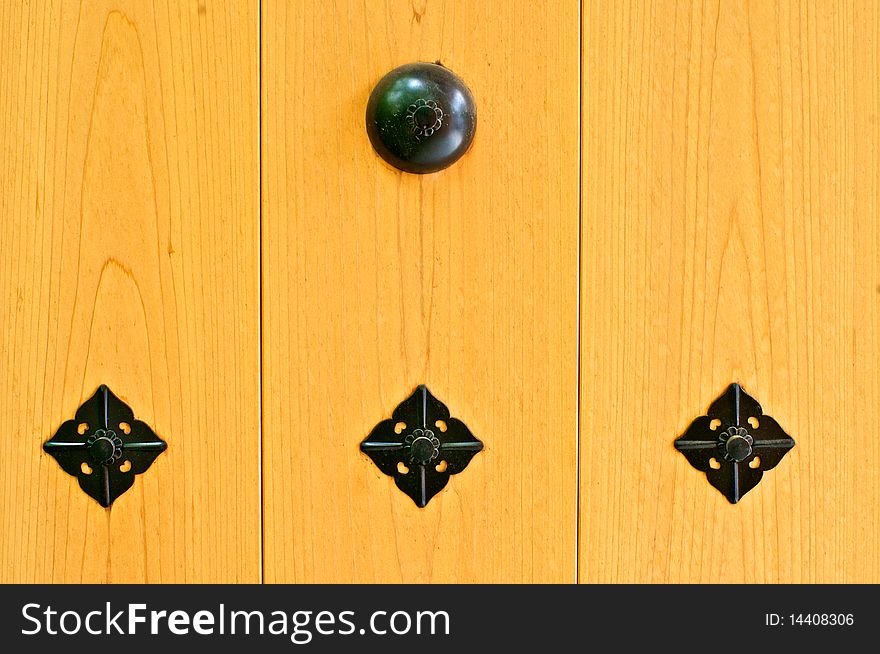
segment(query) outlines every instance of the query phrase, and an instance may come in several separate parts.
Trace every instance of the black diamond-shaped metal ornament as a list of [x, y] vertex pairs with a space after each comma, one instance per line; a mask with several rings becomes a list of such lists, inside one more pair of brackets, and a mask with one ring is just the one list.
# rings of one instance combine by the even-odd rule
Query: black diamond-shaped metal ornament
[[706, 473], [709, 483], [723, 493], [730, 502], [735, 504], [750, 490], [760, 482], [764, 471], [774, 468], [796, 443], [771, 416], [763, 414], [760, 404], [743, 390], [739, 384], [733, 383], [712, 404], [706, 414], [694, 420], [683, 435], [675, 441], [675, 448], [685, 456], [692, 466]]
[[146, 423], [134, 419], [133, 410], [102, 384], [91, 398], [82, 404], [76, 413], [75, 419], [64, 422], [53, 437], [43, 445], [44, 451], [53, 456], [67, 473], [78, 478], [80, 487], [103, 507], [108, 507], [133, 485], [135, 475], [145, 472], [156, 458], [168, 447]]
[[452, 418], [446, 406], [430, 393], [426, 386], [420, 385], [413, 394], [395, 409], [391, 419], [381, 421], [361, 444], [360, 449], [372, 459], [382, 472], [394, 478], [396, 485], [420, 507], [425, 507], [432, 497], [445, 487], [451, 475], [463, 471], [475, 454], [483, 449], [483, 443], [475, 438], [466, 425], [456, 418]]

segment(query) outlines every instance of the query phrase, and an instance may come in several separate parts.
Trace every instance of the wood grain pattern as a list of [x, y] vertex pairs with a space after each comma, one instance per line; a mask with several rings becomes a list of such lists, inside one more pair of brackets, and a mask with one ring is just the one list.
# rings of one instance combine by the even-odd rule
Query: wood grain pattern
[[[265, 579], [274, 582], [571, 581], [575, 580], [578, 188], [578, 2], [553, 2], [553, 10], [525, 0], [478, 2], [426, 0], [365, 3], [353, 0], [290, 2], [263, 2], [263, 242]], [[440, 173], [422, 178], [389, 169], [372, 151], [364, 129], [364, 109], [371, 89], [384, 73], [406, 62], [438, 59], [464, 78], [475, 95], [480, 119], [473, 148], [460, 162]], [[357, 450], [360, 441], [423, 381], [487, 447], [422, 511]]]
[[[880, 578], [880, 448], [880, 380], [877, 363], [880, 356], [880, 154], [880, 6], [872, 2], [621, 2], [586, 1], [583, 17], [583, 176], [580, 578], [588, 582], [877, 582]], [[673, 449], [673, 440], [733, 380], [740, 381], [797, 440], [797, 447], [734, 507]]]
[[[260, 577], [259, 424], [258, 12], [254, 2], [96, 2], [3, 2], [0, 11], [0, 48], [4, 58], [0, 83], [0, 172], [0, 253], [0, 366], [0, 413], [5, 427], [0, 446], [0, 582], [171, 582], [258, 581]], [[169, 443], [169, 450], [108, 510], [101, 509], [40, 447], [101, 383], [106, 383]]]

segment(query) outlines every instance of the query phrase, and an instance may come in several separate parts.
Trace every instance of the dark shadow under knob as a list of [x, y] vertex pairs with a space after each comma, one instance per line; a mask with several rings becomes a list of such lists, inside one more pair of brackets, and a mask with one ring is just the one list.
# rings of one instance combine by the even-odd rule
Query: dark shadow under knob
[[442, 65], [430, 63], [415, 63], [398, 67], [383, 77], [371, 92], [366, 111], [366, 127], [371, 143], [378, 154], [391, 165], [406, 172], [422, 174], [442, 170], [458, 160], [470, 148], [476, 129], [476, 108], [471, 92], [460, 78]]

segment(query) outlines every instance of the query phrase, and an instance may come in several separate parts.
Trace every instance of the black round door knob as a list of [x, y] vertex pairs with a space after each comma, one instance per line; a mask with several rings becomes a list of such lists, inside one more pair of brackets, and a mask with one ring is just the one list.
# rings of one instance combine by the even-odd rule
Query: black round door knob
[[471, 92], [461, 79], [442, 65], [430, 63], [414, 63], [401, 66], [388, 73], [380, 80], [371, 93], [366, 110], [366, 128], [373, 147], [382, 158], [393, 166], [406, 172], [422, 174], [442, 170], [458, 160], [470, 148], [476, 129], [476, 107]]

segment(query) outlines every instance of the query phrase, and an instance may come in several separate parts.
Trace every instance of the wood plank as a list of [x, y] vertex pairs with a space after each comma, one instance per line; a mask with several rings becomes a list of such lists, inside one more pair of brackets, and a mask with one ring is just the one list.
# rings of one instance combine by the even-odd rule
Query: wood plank
[[[263, 257], [265, 529], [265, 579], [274, 582], [379, 582], [574, 581], [576, 492], [579, 7], [576, 1], [555, 2], [552, 9], [524, 0], [359, 2], [352, 0], [291, 2], [263, 2]], [[364, 128], [364, 110], [371, 88], [387, 71], [406, 62], [439, 60], [464, 78], [475, 95], [480, 123], [472, 150], [452, 168], [426, 177], [393, 171], [373, 153]], [[360, 441], [422, 382], [487, 446], [425, 509], [419, 509], [357, 449]]]
[[[583, 183], [580, 577], [587, 582], [877, 582], [880, 578], [880, 449], [880, 380], [877, 363], [880, 352], [880, 181], [880, 59], [880, 7], [874, 2], [617, 2], [589, 0], [583, 11]], [[673, 441], [731, 381], [739, 381], [796, 440], [798, 446], [737, 505], [731, 505], [673, 449]]]
[[[88, 2], [3, 3], [0, 13], [0, 43], [4, 71], [0, 81], [0, 167], [2, 219], [0, 223], [0, 366], [0, 414], [5, 428], [0, 444], [0, 582], [255, 582], [260, 580], [259, 370], [258, 5], [234, 2], [151, 3], [97, 0]], [[169, 443], [169, 448], [109, 510], [101, 509], [40, 447], [101, 383], [106, 383]]]

